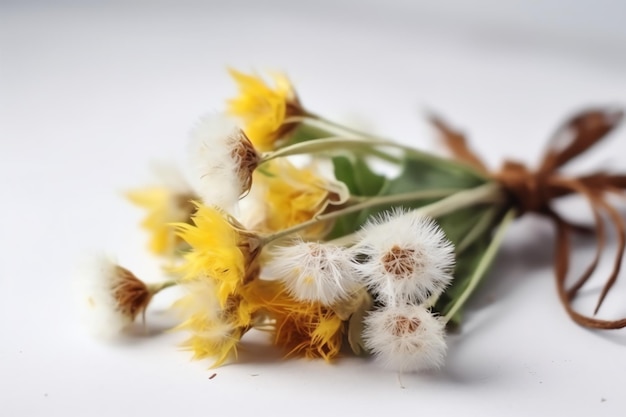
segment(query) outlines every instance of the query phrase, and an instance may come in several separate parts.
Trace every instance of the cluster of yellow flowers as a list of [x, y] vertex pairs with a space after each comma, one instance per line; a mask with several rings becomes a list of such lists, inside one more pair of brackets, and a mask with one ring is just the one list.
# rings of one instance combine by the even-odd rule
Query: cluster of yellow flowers
[[[340, 351], [344, 323], [332, 309], [317, 302], [300, 301], [289, 294], [281, 281], [261, 279], [260, 259], [264, 243], [262, 236], [290, 228], [312, 220], [332, 205], [343, 204], [348, 191], [343, 184], [324, 177], [314, 165], [298, 166], [286, 159], [272, 159], [253, 175], [254, 214], [250, 219], [252, 233], [221, 207], [209, 206], [187, 189], [178, 191], [169, 187], [153, 187], [129, 192], [128, 197], [134, 203], [146, 209], [148, 213], [142, 225], [151, 235], [150, 248], [156, 255], [181, 256], [185, 260], [173, 269], [180, 275], [179, 282], [188, 293], [176, 305], [186, 319], [177, 327], [192, 333], [184, 345], [194, 353], [194, 358], [215, 358], [218, 366], [235, 353], [238, 341], [250, 328], [271, 329], [275, 343], [287, 348], [289, 354], [300, 353], [307, 357], [334, 358]], [[275, 74], [272, 87], [259, 77], [230, 70], [240, 89], [240, 94], [228, 102], [228, 114], [240, 120], [242, 130], [257, 151], [271, 152], [287, 140], [306, 114], [288, 78]], [[310, 239], [322, 238], [333, 223], [319, 222], [302, 231], [300, 235]]]
[[[339, 355], [346, 344], [355, 353], [371, 352], [390, 369], [413, 370], [439, 366], [445, 353], [444, 325], [455, 316], [457, 305], [444, 318], [435, 312], [434, 305], [451, 281], [454, 264], [453, 246], [438, 226], [426, 218], [495, 199], [500, 191], [471, 170], [466, 173], [477, 187], [470, 198], [456, 187], [419, 189], [410, 184], [411, 170], [395, 182], [372, 170], [370, 160], [399, 164], [403, 170], [414, 161], [444, 163], [416, 150], [343, 127], [305, 110], [288, 78], [276, 74], [271, 85], [258, 76], [229, 71], [239, 88], [239, 94], [227, 102], [227, 113], [205, 116], [191, 132], [190, 185], [183, 181], [128, 192], [128, 198], [148, 212], [142, 225], [149, 233], [151, 251], [170, 260], [166, 270], [176, 278], [161, 285], [145, 285], [126, 270], [102, 259], [96, 264], [97, 288], [109, 294], [102, 297], [89, 296], [92, 310], [106, 310], [106, 319], [119, 329], [133, 321], [138, 312], [143, 312], [154, 295], [163, 289], [177, 284], [186, 294], [174, 306], [183, 316], [178, 328], [190, 334], [184, 345], [196, 359], [212, 358], [216, 366], [235, 356], [240, 339], [252, 329], [271, 332], [273, 343], [285, 349], [286, 354], [330, 360]], [[135, 295], [121, 294], [120, 288], [131, 288]], [[455, 174], [467, 168], [454, 165]], [[399, 206], [422, 209], [404, 211]]]

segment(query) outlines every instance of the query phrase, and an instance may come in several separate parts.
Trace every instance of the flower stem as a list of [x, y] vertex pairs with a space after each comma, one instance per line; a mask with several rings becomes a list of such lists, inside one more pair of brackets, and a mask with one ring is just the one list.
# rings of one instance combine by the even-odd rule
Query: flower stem
[[455, 189], [423, 190], [412, 192], [385, 196], [373, 197], [367, 200], [330, 213], [320, 215], [310, 220], [262, 238], [263, 245], [300, 231], [318, 223], [334, 219], [369, 208], [381, 205], [412, 202], [426, 199], [446, 197], [433, 203], [414, 210], [419, 214], [430, 217], [438, 217], [467, 206], [498, 201], [502, 198], [502, 190], [496, 183], [488, 183], [478, 187], [461, 190]]
[[[322, 129], [339, 136], [355, 137], [371, 141], [371, 140], [375, 140], [391, 142], [390, 139], [375, 135], [369, 134], [365, 132], [346, 126], [312, 113], [307, 113], [307, 115], [299, 120], [303, 125], [311, 126], [313, 128]], [[373, 157], [374, 156], [384, 161], [395, 164], [401, 164], [404, 159], [383, 150], [373, 148], [369, 151]]]
[[164, 281], [159, 283], [147, 284], [148, 289], [151, 294], [154, 295], [167, 288], [174, 286], [178, 284], [177, 282], [173, 280], [168, 280], [170, 281]]
[[[464, 175], [470, 175], [476, 178], [482, 179], [486, 179], [483, 175], [468, 166], [443, 158], [441, 158], [429, 153], [420, 151], [412, 147], [388, 140], [380, 139], [369, 139], [338, 136], [332, 136], [298, 143], [270, 152], [264, 154], [260, 163], [262, 164], [277, 158], [296, 155], [351, 150], [357, 152], [366, 150], [371, 155], [377, 156], [377, 148], [384, 147], [398, 149], [408, 158], [445, 167], [446, 169], [458, 172]], [[397, 163], [402, 162], [402, 158], [393, 160]]]
[[501, 201], [504, 197], [504, 193], [500, 185], [494, 182], [490, 182], [480, 186], [457, 192], [445, 198], [428, 205], [416, 209], [415, 212], [423, 216], [437, 218], [466, 207], [486, 203], [496, 203]]
[[495, 206], [485, 210], [485, 211], [480, 218], [473, 226], [467, 234], [456, 244], [455, 251], [457, 256], [465, 250], [479, 238], [486, 231], [491, 227], [499, 212], [501, 212], [501, 207]]
[[296, 155], [338, 151], [345, 150], [358, 150], [364, 147], [371, 148], [374, 146], [383, 146], [383, 143], [377, 143], [359, 138], [355, 138], [340, 136], [327, 136], [329, 137], [320, 138], [298, 143], [264, 154], [261, 163], [281, 157], [291, 156]]
[[516, 215], [515, 209], [510, 209], [505, 215], [498, 227], [490, 243], [481, 259], [475, 269], [466, 287], [462, 293], [457, 299], [448, 312], [444, 315], [444, 321], [449, 322], [464, 304], [476, 288], [478, 284], [484, 276], [494, 257], [502, 241], [508, 227], [514, 219]]
[[364, 139], [375, 140], [389, 141], [389, 139], [361, 131], [338, 123], [319, 115], [308, 112], [306, 116], [301, 119], [301, 122], [320, 128], [325, 129], [339, 135], [345, 135], [356, 136]]

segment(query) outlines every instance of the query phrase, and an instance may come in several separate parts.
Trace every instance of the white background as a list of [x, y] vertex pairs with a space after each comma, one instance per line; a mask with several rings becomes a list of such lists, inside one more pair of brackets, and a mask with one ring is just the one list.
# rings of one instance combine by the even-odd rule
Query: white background
[[[0, 246], [0, 415], [278, 415], [408, 415], [525, 416], [529, 415], [616, 416], [626, 413], [626, 332], [592, 332], [572, 324], [557, 301], [551, 267], [553, 235], [549, 222], [534, 218], [524, 219], [511, 230], [486, 284], [471, 302], [462, 334], [451, 336], [447, 365], [439, 372], [403, 376], [404, 390], [395, 376], [362, 359], [344, 358], [329, 366], [321, 361], [280, 360], [282, 355], [253, 337], [241, 349], [239, 363], [208, 371], [208, 362], [190, 362], [188, 353], [176, 349], [184, 335], [156, 331], [169, 324], [161, 305], [150, 311], [148, 336], [140, 332], [118, 344], [103, 343], [90, 337], [75, 314], [70, 283], [82, 256], [103, 249], [145, 279], [159, 279], [158, 261], [145, 253], [146, 236], [137, 228], [142, 213], [122, 199], [121, 192], [150, 181], [149, 162], [156, 159], [184, 163], [187, 130], [202, 113], [223, 109], [223, 100], [236, 91], [224, 68], [229, 65], [244, 70], [284, 70], [290, 75], [307, 107], [337, 120], [358, 119], [377, 131], [425, 149], [438, 148], [422, 117], [424, 109], [435, 109], [470, 134], [475, 148], [495, 167], [506, 155], [527, 162], [537, 159], [549, 134], [567, 114], [589, 104], [626, 104], [626, 6], [617, 1], [439, 1], [323, 1], [302, 3], [275, 0], [271, 2], [138, 3], [84, 2], [1, 3], [0, 8]], [[626, 131], [621, 130], [580, 166], [625, 168]], [[619, 284], [602, 311], [602, 317], [626, 317], [626, 285]], [[593, 252], [592, 241], [580, 240], [576, 246], [576, 266], [582, 268]], [[601, 283], [591, 284], [579, 308], [588, 313]], [[569, 199], [561, 207], [579, 218], [587, 217], [580, 203]]]

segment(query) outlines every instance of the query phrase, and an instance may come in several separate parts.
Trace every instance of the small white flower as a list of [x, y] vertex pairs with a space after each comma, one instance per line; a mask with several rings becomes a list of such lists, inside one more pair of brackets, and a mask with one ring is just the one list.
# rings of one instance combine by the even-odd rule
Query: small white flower
[[95, 256], [86, 263], [77, 278], [79, 301], [81, 305], [84, 319], [94, 334], [105, 337], [112, 337], [132, 323], [137, 315], [144, 312], [153, 295], [147, 286], [128, 270], [118, 265], [103, 255]]
[[429, 369], [438, 368], [443, 364], [447, 346], [444, 338], [445, 332], [445, 323], [438, 318], [433, 316], [428, 310], [421, 306], [407, 304], [400, 306], [389, 306], [369, 313], [364, 320], [364, 327], [363, 336], [365, 347], [375, 356], [375, 360], [387, 369], [403, 372], [411, 372]]
[[450, 282], [454, 263], [454, 247], [434, 221], [412, 212], [404, 212], [400, 210], [395, 210], [363, 226], [359, 243], [353, 248], [363, 260], [355, 265], [364, 284], [370, 288], [387, 304], [421, 303], [430, 296], [440, 294]]
[[273, 257], [268, 266], [268, 273], [284, 282], [289, 292], [294, 298], [305, 301], [318, 301], [325, 305], [331, 305], [340, 300], [348, 298], [359, 287], [354, 278], [354, 272], [350, 260], [349, 253], [342, 247], [315, 242], [305, 242], [300, 240], [289, 246], [281, 247], [274, 250]]
[[202, 118], [191, 134], [190, 151], [190, 159], [194, 184], [196, 191], [201, 197], [205, 205], [218, 206], [229, 212], [235, 207], [240, 197], [249, 191], [252, 181], [252, 174], [260, 162], [261, 157], [245, 134], [234, 120], [224, 115], [213, 115]]

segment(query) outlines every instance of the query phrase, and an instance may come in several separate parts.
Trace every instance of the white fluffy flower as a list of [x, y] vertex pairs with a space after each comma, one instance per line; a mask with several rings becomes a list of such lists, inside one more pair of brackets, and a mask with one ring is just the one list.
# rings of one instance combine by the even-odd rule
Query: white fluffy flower
[[400, 210], [395, 210], [364, 225], [359, 243], [354, 248], [363, 260], [355, 265], [363, 282], [370, 288], [387, 304], [421, 303], [431, 295], [441, 293], [450, 282], [454, 263], [454, 247], [434, 221], [412, 212], [404, 212]]
[[407, 304], [400, 306], [389, 306], [369, 313], [364, 320], [364, 327], [363, 336], [365, 347], [375, 356], [375, 360], [381, 364], [384, 368], [401, 372], [410, 372], [438, 368], [443, 364], [447, 346], [444, 338], [445, 332], [445, 323], [438, 318], [433, 316], [428, 310], [421, 306]]
[[349, 253], [342, 247], [315, 242], [305, 242], [300, 240], [289, 246], [281, 247], [274, 250], [273, 257], [268, 266], [268, 273], [283, 281], [291, 295], [297, 299], [305, 301], [318, 301], [325, 305], [331, 305], [340, 300], [347, 298], [359, 288], [354, 278], [354, 271], [351, 264]]
[[258, 165], [261, 157], [245, 134], [234, 120], [224, 115], [212, 115], [203, 117], [191, 133], [190, 152], [190, 160], [195, 190], [206, 205], [218, 206], [230, 212], [236, 205], [240, 197], [250, 190], [252, 179], [252, 174]]
[[146, 285], [128, 270], [118, 265], [103, 255], [93, 257], [84, 264], [77, 278], [77, 289], [83, 318], [94, 334], [100, 336], [109, 337], [113, 336], [132, 323], [137, 315], [144, 312], [151, 298], [152, 294]]

